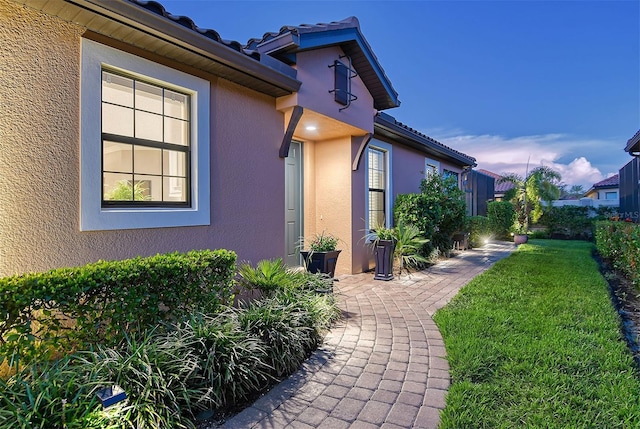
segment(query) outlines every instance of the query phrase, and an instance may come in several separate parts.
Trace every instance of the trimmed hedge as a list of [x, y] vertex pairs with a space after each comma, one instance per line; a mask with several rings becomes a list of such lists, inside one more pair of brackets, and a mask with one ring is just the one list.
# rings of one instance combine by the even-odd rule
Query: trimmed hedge
[[236, 253], [225, 250], [196, 250], [184, 254], [174, 253], [116, 261], [103, 261], [79, 267], [55, 269], [44, 273], [34, 273], [0, 278], [0, 295], [4, 298], [0, 302], [0, 360], [11, 357], [29, 360], [39, 356], [46, 359], [54, 353], [82, 348], [92, 344], [115, 344], [127, 334], [156, 325], [163, 321], [171, 321], [195, 310], [212, 311], [231, 300], [236, 258]]
[[621, 271], [633, 281], [634, 285], [640, 287], [640, 225], [628, 222], [612, 221], [600, 221], [596, 223], [596, 244], [598, 251], [602, 257], [611, 261], [615, 268]]

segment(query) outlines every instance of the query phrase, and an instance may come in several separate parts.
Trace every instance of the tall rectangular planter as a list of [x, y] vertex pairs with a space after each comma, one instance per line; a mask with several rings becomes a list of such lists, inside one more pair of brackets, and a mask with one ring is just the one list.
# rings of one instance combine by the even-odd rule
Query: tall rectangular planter
[[328, 274], [332, 279], [335, 275], [335, 269], [337, 264], [337, 260], [341, 250], [335, 250], [337, 251], [321, 252], [301, 251], [301, 254], [304, 259], [307, 271], [314, 273], [323, 273]]
[[393, 240], [380, 240], [376, 243], [375, 250], [375, 271], [374, 280], [381, 280], [386, 281], [394, 279], [393, 272], [393, 258], [395, 243]]

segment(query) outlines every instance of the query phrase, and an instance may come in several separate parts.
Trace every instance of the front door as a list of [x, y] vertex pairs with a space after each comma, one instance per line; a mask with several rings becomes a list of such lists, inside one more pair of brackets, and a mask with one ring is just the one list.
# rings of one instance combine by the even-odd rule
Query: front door
[[302, 215], [302, 143], [292, 141], [289, 149], [289, 153], [285, 160], [285, 220], [286, 224], [285, 231], [286, 254], [285, 263], [289, 266], [301, 266], [299, 242], [303, 234]]

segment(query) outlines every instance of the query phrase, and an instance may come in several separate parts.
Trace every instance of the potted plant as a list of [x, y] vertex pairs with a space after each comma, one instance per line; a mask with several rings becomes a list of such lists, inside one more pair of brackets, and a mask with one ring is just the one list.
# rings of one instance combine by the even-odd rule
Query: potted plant
[[342, 250], [337, 250], [338, 239], [330, 234], [326, 234], [324, 231], [320, 234], [316, 234], [313, 239], [309, 242], [309, 249], [300, 251], [303, 258], [306, 269], [312, 273], [323, 273], [328, 274], [332, 279], [335, 275], [335, 270], [339, 254]]
[[373, 247], [375, 256], [375, 272], [374, 279], [379, 280], [388, 281], [393, 279], [393, 265], [395, 246], [396, 243], [395, 232], [393, 228], [387, 228], [384, 226], [376, 226], [366, 237], [372, 247]]

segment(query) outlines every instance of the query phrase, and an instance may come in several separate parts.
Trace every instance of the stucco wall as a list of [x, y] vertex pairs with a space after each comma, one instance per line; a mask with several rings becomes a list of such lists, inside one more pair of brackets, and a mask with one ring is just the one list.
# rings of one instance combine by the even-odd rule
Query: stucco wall
[[[351, 273], [352, 249], [351, 239], [352, 235], [351, 174], [351, 138], [348, 136], [343, 138], [314, 143], [315, 165], [315, 172], [313, 180], [315, 184], [314, 192], [315, 196], [314, 201], [315, 210], [313, 212], [305, 210], [315, 224], [315, 231], [305, 227], [306, 236], [325, 231], [341, 239], [339, 246], [342, 251], [338, 261], [336, 274]], [[309, 200], [311, 195], [305, 195], [305, 205]]]
[[297, 105], [313, 110], [324, 115], [352, 125], [368, 132], [373, 132], [373, 119], [375, 112], [373, 105], [373, 98], [358, 75], [351, 79], [351, 92], [358, 97], [348, 108], [341, 110], [344, 106], [335, 102], [333, 93], [328, 92], [334, 89], [334, 69], [327, 66], [333, 65], [335, 60], [339, 60], [347, 65], [349, 61], [345, 58], [339, 59], [344, 53], [339, 47], [330, 47], [296, 54], [297, 79], [303, 83], [298, 93], [278, 99], [277, 107], [282, 110]]
[[221, 79], [211, 78], [211, 225], [198, 227], [79, 232], [79, 71], [82, 28], [4, 0], [0, 1], [0, 97], [0, 275], [77, 265], [102, 259], [119, 259], [162, 252], [224, 247], [238, 252], [240, 260], [256, 261], [263, 258], [281, 257], [284, 253], [284, 168], [278, 150], [282, 135], [282, 114], [275, 110], [275, 100]]

